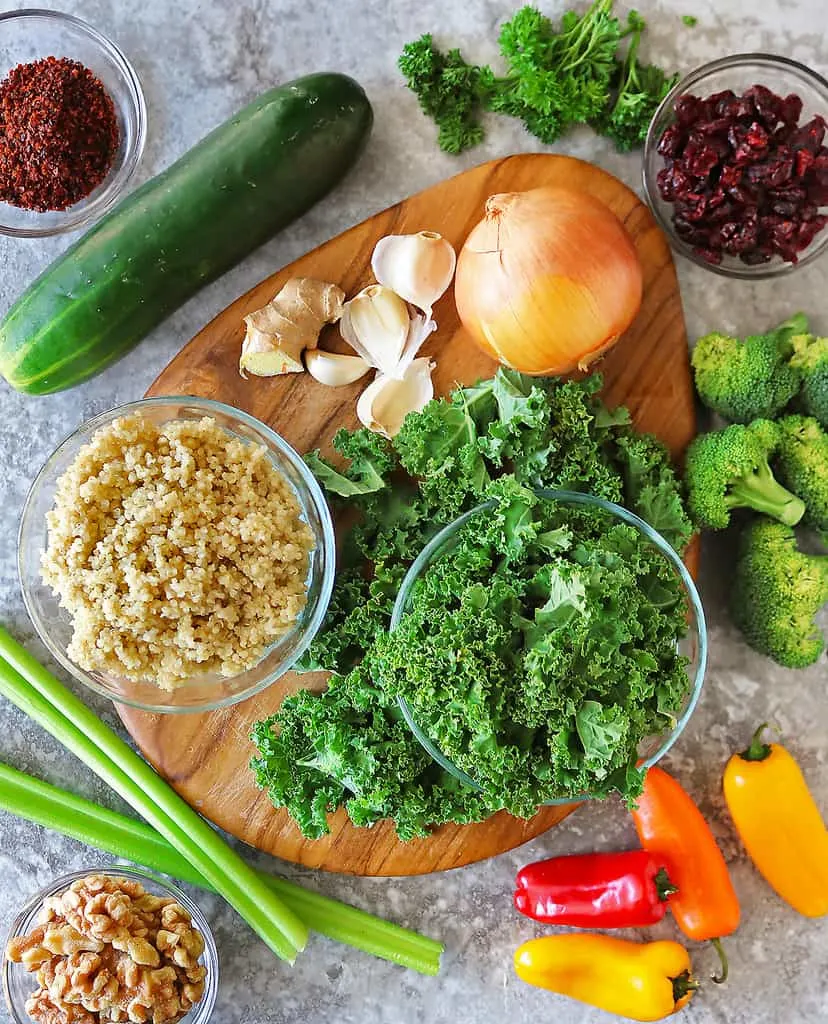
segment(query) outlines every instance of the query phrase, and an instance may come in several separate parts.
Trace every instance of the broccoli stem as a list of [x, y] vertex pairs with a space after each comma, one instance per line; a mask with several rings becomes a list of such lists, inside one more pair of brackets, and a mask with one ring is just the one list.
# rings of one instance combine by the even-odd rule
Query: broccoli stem
[[778, 483], [768, 466], [763, 466], [756, 471], [739, 479], [731, 485], [725, 500], [729, 508], [746, 507], [768, 515], [790, 526], [796, 525], [805, 513], [805, 503]]

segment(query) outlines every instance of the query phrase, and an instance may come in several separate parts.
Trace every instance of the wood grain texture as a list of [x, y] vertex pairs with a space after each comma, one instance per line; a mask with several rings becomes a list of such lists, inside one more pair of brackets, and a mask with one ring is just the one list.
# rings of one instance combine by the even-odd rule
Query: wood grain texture
[[[590, 164], [560, 155], [519, 155], [481, 165], [391, 207], [319, 247], [250, 290], [205, 327], [164, 370], [147, 393], [152, 396], [182, 394], [222, 400], [262, 419], [302, 452], [317, 447], [327, 450], [336, 427], [356, 427], [355, 400], [364, 382], [338, 390], [324, 387], [305, 374], [266, 379], [240, 379], [237, 370], [244, 315], [268, 302], [290, 276], [311, 276], [339, 283], [349, 296], [372, 281], [369, 261], [376, 241], [386, 234], [438, 230], [458, 248], [482, 214], [485, 200], [492, 193], [561, 184], [579, 187], [602, 199], [623, 221], [632, 236], [644, 268], [645, 290], [642, 308], [632, 327], [599, 366], [605, 377], [604, 395], [610, 405], [627, 404], [639, 429], [655, 432], [679, 455], [696, 431], [685, 327], [676, 276], [668, 244], [644, 204], [618, 180]], [[227, 710], [195, 715], [153, 715], [122, 707], [119, 713], [145, 756], [199, 812], [245, 842], [287, 860], [322, 869], [364, 875], [410, 875], [452, 868], [490, 857], [536, 837], [570, 813], [574, 806], [545, 808], [527, 822], [499, 813], [484, 823], [467, 826], [443, 826], [427, 839], [401, 844], [388, 821], [367, 830], [352, 828], [341, 810], [331, 820], [331, 835], [315, 842], [304, 839], [283, 810], [276, 811], [255, 785], [247, 766], [253, 751], [248, 735], [254, 722], [274, 712], [285, 695], [300, 686], [324, 687], [324, 677], [287, 675], [265, 692]], [[439, 329], [423, 352], [438, 359], [434, 377], [437, 394], [492, 374], [496, 365], [473, 345], [458, 323], [450, 290], [434, 310]], [[333, 329], [323, 337], [323, 346], [346, 350]]]

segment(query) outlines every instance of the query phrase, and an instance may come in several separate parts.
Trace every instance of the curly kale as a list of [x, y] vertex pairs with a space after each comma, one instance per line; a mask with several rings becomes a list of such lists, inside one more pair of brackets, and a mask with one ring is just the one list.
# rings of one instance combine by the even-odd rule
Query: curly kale
[[[646, 610], [639, 583], [668, 618], [672, 598], [636, 551], [636, 532], [613, 535], [614, 548], [599, 556], [601, 524], [586, 525], [580, 542], [561, 521], [538, 518], [531, 488], [581, 490], [627, 505], [652, 523], [680, 550], [691, 534], [680, 485], [663, 444], [633, 431], [627, 409], [609, 410], [599, 398], [600, 376], [576, 382], [532, 378], [501, 368], [494, 378], [455, 391], [409, 416], [392, 442], [362, 430], [335, 435], [336, 466], [315, 452], [307, 460], [350, 529], [345, 533], [339, 574], [325, 623], [298, 667], [335, 672], [327, 691], [289, 696], [273, 718], [256, 726], [256, 778], [278, 806], [284, 806], [308, 836], [326, 831], [328, 812], [343, 805], [356, 825], [392, 817], [401, 838], [411, 838], [444, 821], [478, 821], [505, 805], [527, 814], [540, 799], [539, 780], [563, 793], [617, 788], [630, 796], [641, 782], [629, 754], [636, 731], [664, 727], [687, 680], [672, 661], [633, 652], [632, 629], [658, 646], [661, 620]], [[457, 624], [459, 649], [448, 643], [441, 655], [452, 663], [461, 649], [468, 658], [478, 642], [480, 686], [495, 685], [498, 644], [525, 643], [520, 689], [509, 711], [515, 738], [537, 732], [548, 713], [563, 714], [559, 681], [580, 670], [580, 657], [593, 664], [583, 681], [604, 670], [617, 673], [617, 706], [627, 700], [630, 710], [623, 722], [596, 688], [576, 695], [567, 727], [533, 751], [525, 781], [510, 780], [507, 791], [470, 791], [430, 761], [400, 717], [386, 631], [405, 570], [439, 528], [488, 498], [499, 502], [462, 566], [444, 562], [444, 592], [433, 599], [447, 608], [463, 593], [470, 612], [480, 579], [496, 579], [490, 611]], [[586, 620], [579, 610], [597, 599], [598, 583], [608, 592], [602, 613]], [[527, 549], [538, 564], [531, 581], [527, 577]], [[569, 639], [582, 636], [583, 646], [561, 642], [564, 623]], [[636, 571], [623, 569], [622, 554], [634, 556]], [[449, 630], [441, 612], [433, 628]], [[508, 610], [512, 629], [500, 633]]]
[[[409, 609], [396, 630], [380, 638], [371, 655], [373, 674], [390, 696], [404, 698], [419, 725], [443, 753], [475, 780], [491, 803], [528, 818], [543, 800], [619, 791], [629, 799], [640, 793], [640, 779], [635, 771], [641, 739], [667, 730], [681, 709], [688, 690], [686, 662], [677, 652], [677, 641], [686, 631], [686, 607], [680, 582], [662, 555], [633, 527], [618, 523], [601, 509], [570, 509], [517, 486], [504, 487], [497, 504], [469, 520], [456, 546], [435, 562], [417, 582]], [[555, 537], [553, 553], [547, 539]]]
[[[444, 55], [428, 34], [405, 46], [398, 63], [408, 86], [417, 96], [422, 110], [438, 124], [438, 143], [445, 152], [458, 153], [482, 141], [481, 111], [486, 110], [521, 119], [527, 130], [546, 144], [554, 143], [571, 125], [592, 123], [598, 131], [608, 135], [624, 150], [643, 142], [651, 113], [672, 83], [659, 68], [638, 63], [636, 54], [644, 22], [633, 10], [624, 25], [615, 15], [613, 0], [594, 0], [583, 15], [568, 10], [557, 29], [550, 19], [532, 6], [524, 6], [502, 25], [498, 43], [507, 71], [499, 76], [491, 67], [468, 64], [455, 48]], [[623, 39], [634, 37], [626, 58], [618, 58]]]

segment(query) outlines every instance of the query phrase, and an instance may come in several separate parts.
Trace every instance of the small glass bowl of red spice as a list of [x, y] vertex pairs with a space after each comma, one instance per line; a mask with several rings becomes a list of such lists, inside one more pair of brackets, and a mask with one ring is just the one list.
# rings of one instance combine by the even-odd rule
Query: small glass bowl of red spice
[[118, 47], [81, 19], [57, 11], [29, 9], [0, 14], [0, 233], [20, 237], [46, 236], [74, 230], [98, 218], [119, 198], [141, 159], [146, 135], [146, 109], [142, 90], [135, 71]]
[[646, 139], [644, 158], [644, 189], [651, 209], [677, 251], [699, 265], [725, 276], [747, 279], [766, 278], [788, 273], [815, 260], [828, 246], [828, 81], [806, 66], [784, 57], [755, 52], [726, 57], [698, 68], [676, 84], [656, 111]]

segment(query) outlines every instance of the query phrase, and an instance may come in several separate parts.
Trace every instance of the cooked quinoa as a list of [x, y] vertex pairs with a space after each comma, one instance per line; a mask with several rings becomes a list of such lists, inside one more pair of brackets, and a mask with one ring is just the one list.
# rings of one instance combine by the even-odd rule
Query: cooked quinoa
[[132, 680], [150, 680], [169, 690], [192, 676], [211, 672], [231, 677], [254, 666], [268, 646], [296, 622], [306, 602], [306, 582], [313, 539], [293, 490], [269, 458], [265, 448], [236, 439], [211, 418], [154, 423], [139, 413], [122, 417], [96, 432], [58, 481], [54, 508], [47, 514], [48, 542], [42, 561], [42, 577], [72, 616], [74, 633], [67, 654], [80, 667]]

